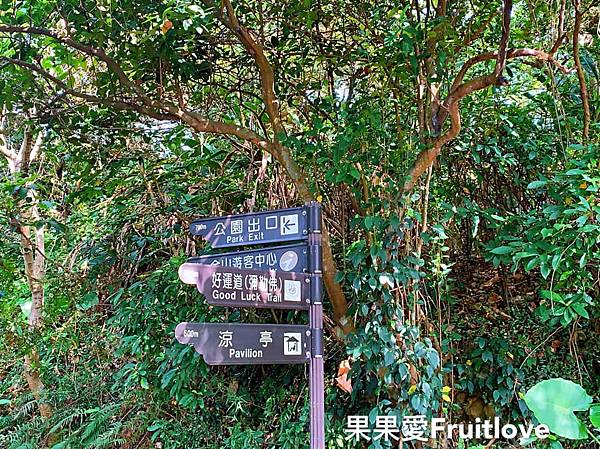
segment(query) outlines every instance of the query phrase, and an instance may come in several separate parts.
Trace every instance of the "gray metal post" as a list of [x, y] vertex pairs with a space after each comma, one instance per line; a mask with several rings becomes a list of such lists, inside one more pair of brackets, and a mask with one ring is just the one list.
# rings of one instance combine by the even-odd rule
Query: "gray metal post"
[[309, 325], [311, 329], [312, 349], [309, 372], [310, 404], [310, 449], [325, 449], [325, 437], [324, 384], [323, 335], [322, 295], [323, 291], [322, 271], [321, 212], [321, 205], [316, 202], [310, 202], [310, 232], [308, 241], [311, 272], [311, 302], [309, 312]]

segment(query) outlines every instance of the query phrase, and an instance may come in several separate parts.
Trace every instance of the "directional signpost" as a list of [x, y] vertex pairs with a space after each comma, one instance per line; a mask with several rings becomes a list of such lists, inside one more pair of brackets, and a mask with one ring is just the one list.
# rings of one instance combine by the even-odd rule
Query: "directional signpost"
[[183, 322], [176, 327], [175, 336], [180, 343], [193, 345], [209, 365], [280, 364], [309, 363], [310, 405], [310, 449], [325, 449], [324, 416], [324, 398], [322, 288], [321, 209], [318, 202], [311, 202], [302, 207], [202, 219], [191, 222], [190, 232], [207, 240], [213, 248], [221, 248], [290, 242], [303, 242], [279, 246], [192, 257], [179, 268], [179, 277], [184, 283], [195, 285], [210, 304], [220, 306], [309, 310], [309, 325], [244, 324], [240, 323], [199, 323]]

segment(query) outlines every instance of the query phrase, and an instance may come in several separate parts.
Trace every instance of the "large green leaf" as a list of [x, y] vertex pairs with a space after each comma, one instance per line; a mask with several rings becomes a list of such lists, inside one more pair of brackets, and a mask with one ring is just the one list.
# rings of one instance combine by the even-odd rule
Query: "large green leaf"
[[587, 411], [593, 400], [580, 385], [568, 380], [557, 378], [543, 381], [530, 388], [524, 398], [527, 405], [541, 423], [546, 424], [552, 432], [560, 436], [571, 439], [583, 439], [588, 437], [585, 425], [575, 416], [574, 411]]
[[600, 429], [600, 405], [595, 405], [590, 408], [590, 420], [593, 425], [599, 429]]

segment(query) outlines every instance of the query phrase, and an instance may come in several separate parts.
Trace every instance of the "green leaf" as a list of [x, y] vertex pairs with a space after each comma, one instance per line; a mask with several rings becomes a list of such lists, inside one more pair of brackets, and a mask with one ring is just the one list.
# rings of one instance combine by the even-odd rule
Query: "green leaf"
[[164, 427], [164, 423], [160, 421], [157, 421], [147, 428], [147, 431], [152, 432], [153, 432]]
[[590, 318], [588, 313], [586, 309], [585, 310], [585, 305], [581, 303], [574, 303], [576, 304], [572, 304], [572, 307], [576, 313], [584, 318], [588, 319]]
[[484, 351], [482, 355], [482, 360], [485, 362], [492, 362], [493, 360], [493, 355], [491, 351]]
[[494, 254], [502, 255], [512, 253], [514, 250], [514, 248], [509, 246], [501, 246], [494, 249], [490, 251]]
[[355, 179], [358, 180], [361, 178], [360, 172], [355, 168], [352, 168], [350, 171], [350, 176]]
[[393, 364], [396, 359], [393, 351], [386, 351], [384, 359], [384, 362], [385, 366], [389, 366]]
[[89, 292], [85, 295], [84, 295], [80, 303], [77, 304], [77, 308], [81, 310], [87, 310], [93, 307], [99, 303], [99, 301], [98, 296], [96, 292]]
[[540, 267], [540, 271], [544, 279], [547, 279], [550, 273], [550, 266], [549, 268], [546, 264], [542, 264]]
[[590, 414], [590, 420], [591, 422], [596, 428], [600, 429], [600, 404], [598, 404], [591, 407], [589, 412]]
[[561, 255], [560, 254], [556, 254], [553, 258], [551, 263], [552, 265], [552, 269], [555, 270], [556, 270], [559, 264], [561, 259]]
[[550, 443], [550, 449], [563, 449], [563, 446], [561, 442], [557, 440], [551, 440]]
[[548, 290], [540, 290], [540, 295], [542, 298], [549, 299], [553, 301], [561, 301], [564, 299], [562, 295], [556, 292], [555, 292]]
[[552, 432], [560, 436], [571, 439], [583, 439], [587, 437], [586, 426], [574, 415], [573, 411], [586, 411], [590, 406], [592, 399], [581, 386], [571, 381], [559, 378], [541, 381], [528, 390], [523, 399], [540, 423], [547, 425]]
[[537, 180], [538, 181], [534, 181], [528, 184], [527, 189], [534, 189], [542, 187], [546, 185], [547, 183], [547, 181]]

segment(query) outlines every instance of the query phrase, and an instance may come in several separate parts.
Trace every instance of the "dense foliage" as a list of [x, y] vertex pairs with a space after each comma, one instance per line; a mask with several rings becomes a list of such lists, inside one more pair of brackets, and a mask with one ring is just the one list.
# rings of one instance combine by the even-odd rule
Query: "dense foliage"
[[[176, 343], [173, 330], [180, 321], [307, 323], [306, 313], [212, 307], [178, 279], [177, 268], [189, 256], [213, 251], [187, 234], [190, 221], [198, 217], [300, 205], [311, 198], [322, 202], [326, 229], [326, 421], [328, 448], [386, 447], [385, 442], [352, 443], [344, 432], [348, 415], [367, 415], [372, 428], [377, 415], [448, 417], [453, 423], [497, 416], [513, 422], [538, 418], [559, 405], [545, 404], [538, 396], [556, 395], [570, 405], [564, 385], [583, 398], [594, 422], [600, 394], [600, 139], [600, 8], [588, 0], [406, 1], [195, 2], [0, 0], [0, 333], [0, 448], [308, 448], [308, 376], [304, 366], [208, 367], [193, 348]], [[570, 429], [562, 429], [553, 413], [552, 440], [530, 442], [531, 447], [594, 447], [594, 430], [583, 431], [570, 411]], [[566, 384], [537, 383], [560, 376]], [[446, 447], [464, 446], [455, 435]], [[494, 447], [511, 447], [508, 442], [494, 441]]]

